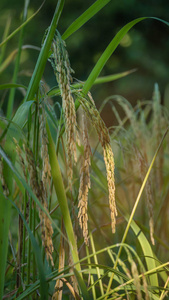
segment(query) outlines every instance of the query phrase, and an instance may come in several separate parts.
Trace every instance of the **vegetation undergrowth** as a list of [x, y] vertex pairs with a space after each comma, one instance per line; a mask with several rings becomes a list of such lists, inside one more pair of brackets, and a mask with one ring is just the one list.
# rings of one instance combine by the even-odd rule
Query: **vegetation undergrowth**
[[[5, 48], [11, 38], [20, 30], [20, 35], [12, 82], [0, 85], [1, 90], [10, 89], [6, 110], [6, 114], [0, 116], [0, 255], [0, 299], [67, 299], [71, 297], [75, 299], [167, 299], [169, 288], [169, 262], [166, 254], [169, 249], [168, 240], [169, 230], [167, 217], [168, 211], [168, 163], [169, 158], [168, 143], [169, 113], [162, 103], [158, 85], [156, 82], [151, 100], [138, 101], [134, 108], [123, 96], [115, 95], [106, 98], [98, 111], [90, 90], [93, 85], [115, 80], [129, 75], [132, 70], [99, 78], [101, 70], [129, 30], [138, 23], [149, 18], [145, 17], [136, 19], [127, 24], [117, 33], [101, 56], [85, 82], [79, 82], [74, 78], [65, 41], [105, 6], [111, 0], [98, 0], [70, 25], [63, 35], [56, 29], [64, 6], [64, 1], [58, 0], [51, 24], [44, 34], [38, 59], [28, 87], [18, 83], [18, 76], [21, 52], [24, 46], [24, 27], [36, 14], [27, 19], [29, 1], [25, 0], [23, 24], [9, 36], [9, 22], [4, 31], [4, 39], [1, 44], [1, 73], [5, 70], [8, 64], [14, 57], [5, 58]], [[108, 129], [100, 115], [105, 105], [109, 105], [112, 112], [112, 118], [116, 118], [117, 125]], [[56, 86], [49, 88], [45, 81], [44, 71], [46, 63], [50, 63], [56, 80]], [[23, 92], [22, 102], [16, 110], [14, 105], [16, 88]], [[119, 106], [124, 110], [125, 118], [121, 117], [118, 110]], [[168, 26], [166, 21], [154, 18]]]

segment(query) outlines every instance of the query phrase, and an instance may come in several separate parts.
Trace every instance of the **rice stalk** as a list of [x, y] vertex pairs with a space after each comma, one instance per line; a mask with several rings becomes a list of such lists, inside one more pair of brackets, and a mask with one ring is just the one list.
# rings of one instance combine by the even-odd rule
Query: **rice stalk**
[[[24, 175], [25, 176], [26, 175], [25, 179], [27, 180], [27, 174], [29, 174], [29, 178], [30, 186], [36, 196], [41, 202], [43, 206], [47, 211], [48, 209], [47, 196], [47, 189], [46, 189], [49, 172], [50, 168], [48, 166], [48, 154], [46, 153], [47, 147], [46, 148], [47, 137], [46, 140], [43, 136], [42, 149], [43, 159], [43, 169], [42, 174], [43, 176], [39, 183], [38, 173], [35, 162], [33, 153], [29, 147], [24, 144], [23, 147], [25, 152], [25, 156], [27, 164], [27, 172], [29, 173], [26, 173], [26, 169], [25, 165], [26, 165], [23, 158], [22, 152], [19, 145], [15, 139], [16, 146], [16, 150], [19, 156]], [[52, 265], [54, 265], [53, 260], [52, 253], [54, 249], [52, 240], [53, 230], [51, 223], [51, 222], [45, 213], [40, 209], [39, 210], [39, 216], [41, 221], [42, 235], [42, 243], [45, 249], [46, 255], [48, 261], [50, 260]], [[44, 133], [42, 129], [42, 137]]]
[[78, 215], [79, 221], [80, 226], [83, 232], [83, 234], [84, 240], [86, 245], [88, 245], [88, 224], [87, 226], [88, 218], [87, 208], [88, 200], [88, 192], [90, 188], [90, 173], [89, 169], [91, 162], [90, 160], [91, 152], [87, 130], [86, 117], [83, 111], [82, 119], [83, 125], [82, 123], [83, 129], [83, 139], [84, 149], [83, 160], [82, 165], [80, 171], [80, 183], [78, 199], [79, 203], [78, 205], [79, 211]]
[[90, 93], [88, 93], [88, 96], [84, 96], [82, 93], [78, 93], [79, 98], [78, 99], [86, 113], [89, 117], [91, 121], [93, 127], [95, 128], [98, 135], [99, 140], [103, 150], [104, 160], [106, 168], [109, 197], [109, 205], [111, 216], [111, 225], [112, 231], [114, 234], [115, 230], [117, 211], [115, 200], [115, 183], [114, 168], [115, 168], [113, 151], [112, 151], [110, 143], [110, 139], [109, 135], [108, 130], [97, 109]]
[[60, 33], [59, 35], [58, 31], [53, 40], [52, 47], [52, 54], [49, 59], [54, 70], [55, 76], [56, 74], [56, 79], [60, 89], [62, 100], [62, 105], [64, 114], [65, 124], [66, 141], [67, 155], [68, 175], [67, 173], [68, 178], [68, 182], [71, 189], [73, 174], [73, 164], [77, 161], [76, 146], [76, 134], [77, 136], [76, 129], [77, 125], [75, 108], [73, 96], [71, 92], [71, 86], [72, 78], [71, 73], [74, 71], [71, 69], [65, 42], [61, 38]]

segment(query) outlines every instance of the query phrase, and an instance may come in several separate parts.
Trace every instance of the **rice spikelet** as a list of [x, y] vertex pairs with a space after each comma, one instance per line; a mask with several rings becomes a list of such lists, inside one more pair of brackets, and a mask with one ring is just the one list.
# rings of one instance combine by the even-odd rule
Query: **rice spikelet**
[[84, 239], [86, 245], [88, 245], [88, 224], [87, 226], [88, 218], [87, 210], [88, 198], [88, 193], [90, 186], [90, 172], [89, 174], [90, 161], [91, 149], [89, 144], [89, 140], [87, 130], [85, 117], [84, 113], [82, 117], [83, 123], [83, 136], [84, 150], [83, 161], [80, 172], [80, 183], [78, 199], [79, 203], [78, 205], [79, 211], [78, 215], [79, 221], [80, 226], [83, 231], [83, 235]]
[[114, 170], [115, 166], [114, 161], [114, 156], [111, 148], [109, 135], [108, 130], [98, 111], [96, 107], [93, 99], [90, 93], [88, 93], [88, 97], [84, 96], [80, 93], [78, 98], [83, 108], [86, 112], [91, 120], [92, 124], [95, 128], [98, 135], [99, 140], [103, 149], [104, 159], [106, 168], [107, 176], [108, 187], [109, 197], [109, 204], [111, 215], [111, 224], [113, 234], [115, 231], [115, 229], [117, 212], [115, 200], [115, 183]]
[[27, 183], [27, 178], [26, 169], [25, 162], [23, 157], [22, 150], [17, 141], [14, 137], [13, 140], [15, 144], [16, 150], [17, 155], [18, 153], [18, 157], [20, 161], [20, 162], [23, 172], [25, 180]]
[[47, 185], [50, 184], [51, 172], [51, 168], [49, 160], [48, 149], [48, 138], [46, 130], [45, 121], [45, 112], [43, 107], [42, 105], [41, 123], [41, 137], [42, 141], [41, 150], [42, 166], [42, 181], [47, 194]]
[[132, 259], [131, 268], [132, 273], [134, 280], [134, 284], [136, 289], [137, 297], [138, 300], [142, 300], [141, 289], [140, 279], [139, 276], [136, 264]]
[[[28, 170], [30, 178], [30, 185], [34, 193], [41, 203], [45, 209], [46, 210], [48, 211], [47, 196], [47, 191], [44, 185], [42, 180], [41, 179], [39, 184], [38, 179], [38, 174], [35, 163], [33, 154], [29, 147], [24, 145], [25, 152], [26, 154], [26, 158], [28, 165]], [[45, 249], [47, 260], [51, 259], [50, 260], [52, 265], [54, 265], [52, 255], [52, 253], [54, 249], [52, 240], [53, 230], [50, 219], [48, 217], [45, 212], [43, 212], [40, 208], [39, 211], [39, 216], [41, 221], [42, 231], [42, 243]], [[43, 156], [46, 157], [46, 154]]]
[[[41, 220], [42, 226], [42, 237], [43, 245], [45, 249], [47, 259], [49, 262], [49, 258], [53, 267], [54, 265], [52, 254], [54, 250], [52, 238], [53, 232], [53, 230], [50, 219], [48, 217], [45, 212], [43, 212], [40, 208], [39, 213], [39, 215]], [[43, 184], [42, 180], [40, 185], [41, 191], [40, 199], [41, 197], [41, 202], [44, 208], [48, 211], [48, 205], [47, 201], [46, 192], [43, 185]]]
[[70, 87], [72, 80], [71, 74], [73, 71], [70, 66], [70, 64], [67, 51], [65, 46], [65, 42], [60, 37], [59, 32], [55, 37], [52, 44], [52, 49], [53, 53], [49, 59], [53, 67], [60, 90], [62, 99], [62, 105], [64, 114], [65, 124], [66, 142], [67, 154], [68, 176], [68, 180], [70, 188], [73, 175], [73, 163], [77, 161], [76, 148], [76, 126], [77, 128], [76, 115], [74, 101], [71, 91], [71, 87]]
[[115, 200], [115, 187], [114, 170], [115, 166], [114, 165], [114, 158], [112, 150], [110, 144], [106, 143], [103, 148], [104, 158], [105, 163], [107, 172], [107, 178], [109, 194], [109, 204], [111, 216], [111, 222], [112, 232], [115, 233], [115, 229], [117, 212]]
[[142, 278], [143, 282], [143, 286], [145, 294], [145, 300], [149, 300], [150, 299], [149, 296], [148, 290], [148, 286], [145, 275], [143, 274]]

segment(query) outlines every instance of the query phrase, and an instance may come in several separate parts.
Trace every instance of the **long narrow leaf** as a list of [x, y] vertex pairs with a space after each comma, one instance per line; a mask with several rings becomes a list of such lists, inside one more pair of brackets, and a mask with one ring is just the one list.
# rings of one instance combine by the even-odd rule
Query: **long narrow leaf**
[[[141, 21], [153, 17], [143, 17], [134, 20], [125, 25], [116, 35], [105, 50], [93, 69], [88, 78], [83, 88], [83, 92], [86, 94], [90, 89], [94, 83], [96, 79], [99, 75], [101, 71], [106, 63], [117, 47], [120, 43], [122, 39], [131, 28], [135, 25]], [[169, 26], [169, 23], [163, 20], [156, 18], [152, 18], [159, 21], [164, 23], [164, 24]]]
[[46, 37], [40, 52], [35, 68], [28, 87], [27, 93], [25, 97], [25, 102], [29, 100], [33, 100], [34, 96], [38, 89], [40, 80], [41, 80], [45, 67], [48, 57], [48, 55], [51, 45], [56, 29], [58, 23], [64, 4], [64, 0], [59, 0], [55, 10], [53, 18]]
[[[58, 161], [56, 154], [55, 146], [51, 135], [48, 123], [46, 123], [46, 127], [47, 131], [49, 144], [48, 145], [48, 149], [51, 167], [51, 171], [53, 182], [58, 199], [58, 200], [62, 214], [64, 223], [68, 238], [71, 244], [71, 249], [72, 256], [74, 263], [77, 263], [79, 260], [76, 241], [70, 216], [69, 209], [66, 196], [65, 190], [61, 173]], [[79, 262], [76, 266], [77, 270], [79, 271], [81, 270]]]
[[[11, 22], [11, 16], [8, 16], [8, 18], [5, 26], [4, 33], [2, 39], [3, 40], [5, 40], [9, 33]], [[1, 49], [0, 58], [0, 66], [4, 58], [6, 50], [6, 45], [5, 43]]]
[[64, 40], [66, 39], [81, 27], [96, 14], [109, 2], [112, 0], [97, 0], [94, 4], [89, 7], [85, 12], [72, 23], [65, 32], [62, 37]]
[[4, 84], [0, 85], [0, 90], [14, 88], [22, 88], [27, 89], [27, 87], [21, 84], [7, 83], [9, 84]]
[[45, 1], [44, 1], [37, 11], [20, 26], [9, 35], [4, 41], [0, 43], [0, 47], [4, 45], [6, 43], [16, 34], [31, 21], [41, 9]]
[[77, 270], [78, 269], [73, 268], [75, 269], [73, 270], [75, 275], [78, 282], [78, 284], [80, 288], [82, 295], [83, 299], [85, 300], [89, 300], [91, 299], [88, 292], [84, 281]]
[[37, 265], [39, 271], [40, 287], [41, 295], [41, 299], [46, 300], [48, 296], [48, 288], [46, 280], [45, 272], [44, 270], [43, 261], [41, 253], [40, 248], [29, 227], [26, 221], [21, 212], [14, 202], [10, 199], [9, 199], [5, 201], [10, 201], [15, 208], [18, 212], [18, 213], [22, 219], [28, 233], [30, 237], [33, 249], [34, 254], [36, 259]]
[[[23, 42], [24, 35], [24, 31], [25, 27], [23, 27], [20, 32], [20, 34], [18, 46], [17, 56], [15, 61], [15, 65], [13, 74], [12, 83], [16, 83], [18, 75], [20, 62], [21, 55]], [[7, 118], [10, 119], [11, 119], [13, 111], [14, 101], [15, 93], [15, 89], [11, 89], [9, 95], [7, 109]], [[24, 3], [23, 18], [23, 22], [26, 21], [27, 17], [28, 7], [29, 4], [29, 0], [25, 0]]]
[[[132, 73], [136, 71], [136, 69], [133, 69], [131, 70], [119, 73], [106, 76], [99, 77], [95, 80], [94, 85], [99, 84], [101, 84], [117, 80], [126, 76], [127, 76]], [[60, 94], [60, 89], [55, 87], [53, 88], [46, 94], [50, 97]], [[83, 86], [85, 82], [80, 82], [72, 84], [72, 89], [74, 89], [78, 88], [83, 87]]]
[[[11, 203], [9, 203], [3, 193], [4, 192], [3, 189], [1, 182], [0, 183], [0, 195], [1, 193], [0, 200], [0, 299], [2, 299], [4, 287], [5, 277], [5, 272], [7, 256], [8, 248], [8, 237], [9, 229], [11, 214]], [[11, 172], [10, 172], [8, 167], [5, 163], [4, 166], [4, 167], [8, 173], [8, 176], [11, 176]], [[10, 188], [8, 184], [8, 189], [10, 193], [9, 196], [11, 193], [11, 186]], [[4, 177], [6, 180], [6, 177], [4, 173]]]

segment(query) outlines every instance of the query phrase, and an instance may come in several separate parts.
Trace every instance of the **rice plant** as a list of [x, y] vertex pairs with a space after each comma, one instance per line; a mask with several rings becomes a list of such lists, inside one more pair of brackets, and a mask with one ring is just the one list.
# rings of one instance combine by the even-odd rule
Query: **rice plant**
[[[0, 299], [129, 299], [167, 299], [169, 290], [168, 277], [169, 263], [167, 255], [169, 249], [168, 242], [168, 159], [168, 111], [162, 106], [159, 87], [155, 83], [152, 99], [138, 102], [133, 108], [129, 101], [121, 96], [113, 95], [104, 100], [98, 111], [90, 90], [93, 85], [117, 79], [129, 75], [130, 71], [99, 78], [100, 72], [124, 36], [137, 23], [147, 19], [147, 17], [138, 18], [125, 25], [112, 40], [96, 64], [85, 82], [79, 82], [72, 77], [76, 70], [72, 70], [66, 45], [66, 39], [73, 34], [104, 7], [111, 0], [98, 0], [71, 24], [63, 34], [59, 32], [57, 27], [65, 2], [58, 0], [52, 21], [44, 34], [38, 59], [28, 87], [17, 83], [21, 51], [24, 46], [24, 28], [39, 11], [27, 19], [29, 1], [25, 0], [22, 25], [9, 35], [8, 21], [1, 45], [1, 64], [5, 69], [5, 47], [16, 33], [20, 33], [12, 83], [0, 84], [0, 90], [10, 89], [7, 107], [0, 119], [0, 233]], [[112, 112], [112, 117], [117, 119], [118, 125], [108, 129], [101, 117], [101, 110], [108, 104]], [[51, 64], [56, 83], [55, 87], [48, 87], [45, 81], [44, 69], [47, 63]], [[14, 105], [16, 88], [22, 88], [23, 94], [22, 101], [15, 111]], [[118, 111], [120, 105], [123, 109], [126, 116], [122, 119]], [[167, 21], [159, 20], [168, 26]]]

